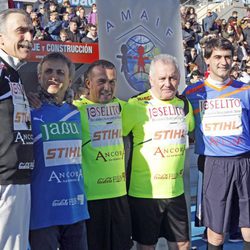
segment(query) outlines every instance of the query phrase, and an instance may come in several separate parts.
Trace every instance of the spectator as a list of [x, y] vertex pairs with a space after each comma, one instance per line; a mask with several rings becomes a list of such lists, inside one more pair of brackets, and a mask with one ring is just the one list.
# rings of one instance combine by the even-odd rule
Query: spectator
[[221, 34], [222, 30], [225, 30], [227, 25], [227, 21], [225, 19], [221, 19], [221, 25], [220, 32]]
[[28, 249], [28, 236], [30, 216], [30, 185], [31, 171], [34, 167], [32, 147], [33, 140], [31, 130], [30, 112], [28, 100], [21, 80], [18, 71], [28, 57], [32, 48], [33, 32], [33, 27], [30, 19], [25, 11], [18, 9], [8, 9], [0, 12], [0, 108], [0, 115], [1, 119], [0, 126], [0, 186], [1, 194], [0, 217], [0, 249], [13, 250], [24, 250]]
[[246, 12], [246, 16], [243, 17], [240, 21], [240, 23], [243, 30], [247, 25], [247, 21], [250, 21], [250, 8], [249, 6], [246, 10], [247, 14]]
[[237, 25], [237, 21], [231, 21], [231, 23], [230, 23], [232, 26], [235, 32], [235, 39], [237, 43], [242, 42], [244, 38], [243, 33], [243, 32], [240, 26]]
[[244, 40], [247, 42], [247, 50], [250, 51], [250, 18], [247, 22], [247, 25], [245, 29], [243, 29]]
[[59, 41], [62, 42], [73, 42], [69, 39], [68, 35], [67, 30], [63, 29], [61, 29], [60, 32], [60, 37]]
[[49, 10], [49, 0], [37, 0], [33, 5], [33, 11], [38, 12], [39, 10], [40, 5], [41, 5], [45, 8], [46, 12]]
[[241, 66], [241, 69], [243, 65], [244, 66], [248, 58], [248, 47], [246, 42], [244, 41], [245, 42], [240, 42], [237, 47], [236, 49], [235, 47], [236, 52], [237, 60], [241, 62], [240, 68]]
[[229, 23], [227, 23], [226, 28], [226, 29], [222, 31], [222, 37], [226, 38], [227, 39], [230, 37], [228, 36], [233, 36], [235, 40], [236, 38], [236, 33], [233, 26]]
[[230, 77], [235, 80], [239, 80], [240, 75], [241, 73], [240, 69], [238, 65], [233, 65], [235, 66], [232, 66], [230, 73]]
[[52, 40], [57, 41], [59, 40], [59, 35], [62, 25], [62, 21], [58, 20], [58, 13], [56, 12], [51, 12], [50, 15], [50, 20], [45, 28], [45, 30], [50, 36]]
[[214, 29], [214, 23], [218, 16], [217, 13], [213, 12], [209, 9], [207, 11], [207, 15], [206, 17], [202, 19], [202, 24], [203, 32], [209, 32]]
[[41, 26], [41, 27], [45, 28], [49, 21], [49, 19], [48, 13], [49, 12], [45, 11], [45, 6], [44, 4], [40, 4], [39, 7], [38, 12], [37, 10], [37, 15], [39, 19]]
[[27, 4], [25, 7], [25, 12], [30, 16], [31, 11], [32, 13], [33, 8], [32, 4]]
[[31, 10], [30, 17], [32, 19], [34, 19], [38, 17], [36, 12], [32, 11]]
[[191, 72], [190, 75], [187, 80], [188, 85], [196, 83], [204, 79], [204, 78], [198, 70], [195, 70]]
[[[58, 9], [59, 9], [57, 5], [54, 1], [50, 1], [49, 4], [49, 8], [48, 12], [50, 16], [50, 13], [57, 12], [58, 14]], [[58, 16], [59, 18], [59, 15]]]
[[185, 25], [182, 30], [183, 39], [185, 42], [188, 48], [194, 48], [196, 40], [194, 31], [193, 30], [191, 27], [191, 25], [190, 21], [186, 21], [185, 24]]
[[192, 23], [193, 21], [197, 20], [197, 14], [195, 12], [195, 8], [191, 6], [187, 8], [186, 16], [186, 20], [188, 20]]
[[69, 19], [69, 13], [68, 12], [64, 12], [62, 15], [62, 28], [64, 29], [68, 29], [69, 27], [70, 20]]
[[66, 11], [67, 13], [67, 8], [71, 6], [70, 3], [70, 1], [68, 0], [63, 0], [61, 6], [59, 6], [59, 14], [61, 18]]
[[238, 68], [240, 71], [240, 63], [238, 59], [237, 53], [234, 53], [232, 65], [232, 69]]
[[86, 32], [86, 27], [88, 23], [87, 19], [85, 15], [85, 10], [82, 6], [82, 8], [79, 8], [79, 14], [75, 19], [77, 22], [78, 27], [80, 32], [82, 36], [87, 35], [85, 34]]
[[185, 23], [187, 19], [186, 20], [187, 16], [187, 8], [183, 5], [181, 5], [180, 8], [181, 22], [181, 24], [185, 24]]
[[73, 7], [69, 6], [66, 8], [66, 12], [69, 13], [69, 20], [73, 20], [71, 19], [75, 18], [76, 15], [74, 11]]
[[[194, 48], [191, 48], [190, 51], [188, 58], [188, 61], [187, 62], [189, 66], [192, 64], [194, 64], [198, 55], [197, 52], [198, 51]], [[189, 68], [189, 72], [192, 72], [190, 70]]]
[[194, 62], [198, 67], [198, 69], [202, 76], [204, 77], [206, 72], [207, 72], [207, 67], [204, 56], [204, 50], [206, 45], [206, 41], [205, 40], [201, 42], [201, 50], [200, 52], [196, 57], [194, 61]]
[[227, 22], [230, 23], [233, 21], [236, 21], [237, 24], [238, 19], [237, 21], [238, 17], [238, 12], [237, 11], [233, 11], [232, 14], [233, 15], [229, 17]]
[[81, 42], [81, 39], [82, 37], [78, 29], [77, 22], [74, 17], [72, 20], [71, 18], [69, 25], [69, 29], [67, 31], [68, 36], [69, 40], [71, 40], [73, 42]]
[[97, 27], [96, 25], [90, 24], [88, 26], [88, 31], [87, 35], [83, 38], [82, 37], [81, 42], [86, 43], [96, 43], [98, 42]]
[[87, 17], [88, 23], [90, 23], [94, 25], [97, 25], [98, 23], [97, 11], [97, 7], [95, 3], [93, 3], [91, 9], [91, 10]]
[[33, 39], [36, 40], [45, 40], [49, 39], [45, 36], [45, 33], [43, 29], [40, 25], [40, 22], [38, 18], [33, 18], [32, 20], [32, 24], [34, 28]]

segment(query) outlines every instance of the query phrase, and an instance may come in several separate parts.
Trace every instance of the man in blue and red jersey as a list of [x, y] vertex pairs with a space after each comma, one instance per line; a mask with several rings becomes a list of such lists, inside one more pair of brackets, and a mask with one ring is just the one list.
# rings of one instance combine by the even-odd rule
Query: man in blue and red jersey
[[207, 42], [204, 56], [206, 62], [210, 69], [210, 74], [207, 79], [187, 87], [184, 93], [190, 101], [193, 107], [196, 124], [195, 130], [196, 144], [195, 150], [197, 154], [206, 156], [204, 175], [203, 196], [204, 218], [204, 224], [208, 229], [208, 250], [218, 250], [223, 248], [224, 236], [229, 229], [231, 215], [233, 213], [232, 208], [236, 204], [232, 204], [233, 198], [237, 195], [236, 205], [239, 207], [238, 224], [241, 229], [244, 242], [244, 249], [250, 249], [250, 214], [249, 210], [250, 202], [250, 127], [249, 119], [250, 105], [250, 86], [238, 81], [234, 81], [229, 78], [229, 73], [231, 68], [234, 48], [228, 40], [223, 38], [214, 38]]

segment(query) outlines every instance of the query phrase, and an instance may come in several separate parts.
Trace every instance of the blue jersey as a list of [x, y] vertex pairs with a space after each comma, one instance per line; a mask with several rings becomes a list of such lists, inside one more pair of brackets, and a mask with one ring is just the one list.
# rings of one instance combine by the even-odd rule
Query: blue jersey
[[31, 111], [32, 125], [32, 131], [34, 139], [34, 146], [35, 166], [32, 174], [31, 191], [31, 214], [30, 229], [37, 229], [57, 225], [63, 225], [72, 224], [85, 219], [89, 218], [84, 187], [81, 163], [81, 153], [82, 139], [80, 114], [76, 107], [65, 103], [61, 106], [57, 106], [52, 104], [43, 104], [41, 108]]
[[196, 122], [195, 131], [195, 153], [210, 156], [234, 156], [246, 153], [250, 150], [250, 125], [249, 121], [250, 117], [250, 86], [238, 81], [231, 81], [221, 88], [218, 88], [210, 84], [206, 81], [197, 83], [187, 87], [184, 92], [186, 96], [192, 104]]

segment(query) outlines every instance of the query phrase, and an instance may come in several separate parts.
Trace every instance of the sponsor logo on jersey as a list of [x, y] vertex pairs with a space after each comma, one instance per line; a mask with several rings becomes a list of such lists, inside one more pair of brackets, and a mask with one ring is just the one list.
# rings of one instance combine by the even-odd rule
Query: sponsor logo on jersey
[[77, 182], [82, 181], [83, 177], [82, 175], [82, 171], [80, 168], [79, 170], [71, 171], [64, 171], [60, 172], [52, 171], [49, 177], [48, 182], [64, 183], [73, 182]]
[[110, 161], [120, 160], [124, 159], [124, 153], [125, 155], [124, 151], [120, 150], [119, 151], [115, 151], [105, 152], [100, 151], [97, 153], [96, 160], [101, 160], [105, 162]]
[[52, 201], [52, 207], [63, 206], [68, 206], [83, 205], [84, 203], [84, 196], [85, 195], [81, 194], [75, 197], [62, 199], [57, 199]]
[[105, 184], [112, 183], [121, 182], [125, 182], [126, 180], [126, 176], [124, 171], [121, 175], [114, 176], [108, 177], [100, 178], [97, 180], [97, 184]]
[[32, 144], [33, 142], [33, 136], [31, 132], [24, 131], [20, 131], [15, 133], [15, 137], [14, 142], [16, 143], [20, 142], [25, 145], [26, 144]]
[[173, 179], [176, 179], [183, 176], [183, 169], [178, 172], [180, 173], [172, 173], [160, 174], [158, 173], [154, 175], [154, 179], [157, 180]]
[[18, 169], [23, 170], [27, 169], [31, 170], [34, 169], [34, 162], [20, 162], [18, 166]]
[[171, 105], [165, 105], [167, 106], [153, 107], [148, 107], [149, 114], [151, 119], [153, 120], [159, 118], [169, 116], [185, 116], [184, 111], [182, 107], [178, 107]]
[[154, 156], [157, 156], [162, 158], [171, 157], [183, 156], [185, 152], [185, 145], [172, 145], [172, 147], [166, 147], [168, 148], [161, 147], [157, 147], [155, 151], [153, 153]]
[[120, 108], [119, 104], [115, 103], [113, 104], [101, 105], [89, 105], [87, 108], [88, 119], [93, 120], [98, 120], [98, 118], [102, 118], [103, 120], [103, 117], [109, 118], [114, 117], [116, 117], [120, 115]]
[[46, 167], [49, 167], [72, 164], [81, 164], [81, 140], [60, 140], [56, 141], [50, 141], [44, 142], [43, 147], [44, 158]]
[[97, 131], [93, 133], [93, 141], [108, 140], [110, 140], [118, 138], [122, 138], [122, 130], [120, 129], [111, 129], [109, 130], [105, 130]]
[[173, 130], [168, 130], [156, 131], [154, 134], [154, 140], [171, 139], [178, 139], [185, 138], [186, 134], [186, 130], [184, 129], [171, 129]]
[[57, 122], [59, 123], [55, 123], [45, 124], [41, 125], [42, 136], [44, 140], [48, 141], [49, 140], [71, 139], [76, 139], [80, 138], [80, 131], [79, 126], [77, 123], [73, 122]]

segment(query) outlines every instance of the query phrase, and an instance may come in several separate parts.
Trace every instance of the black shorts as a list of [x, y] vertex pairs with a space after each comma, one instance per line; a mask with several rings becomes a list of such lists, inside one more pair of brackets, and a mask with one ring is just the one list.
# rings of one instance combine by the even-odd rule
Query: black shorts
[[42, 250], [49, 249], [55, 249], [80, 250], [88, 250], [87, 242], [86, 227], [85, 220], [72, 224], [53, 226], [32, 230], [29, 233], [30, 249]]
[[129, 201], [131, 213], [132, 223], [132, 238], [136, 241], [141, 244], [148, 245], [155, 245], [157, 242], [159, 237], [163, 237], [172, 242], [182, 242], [189, 241], [189, 228], [187, 208], [184, 194], [177, 197], [166, 199], [153, 199], [141, 198], [129, 197]]
[[127, 196], [124, 196], [116, 198], [88, 201], [88, 207], [90, 216], [90, 220], [86, 221], [87, 230], [87, 234], [88, 244], [89, 250], [109, 250], [111, 249], [128, 250], [132, 247], [133, 243], [132, 240], [130, 211], [128, 205]]
[[221, 234], [229, 231], [232, 218], [236, 226], [250, 228], [250, 214], [249, 210], [250, 204], [250, 158], [249, 153], [245, 155], [230, 157], [214, 157], [206, 156], [204, 176], [203, 195], [204, 225], [216, 232]]

